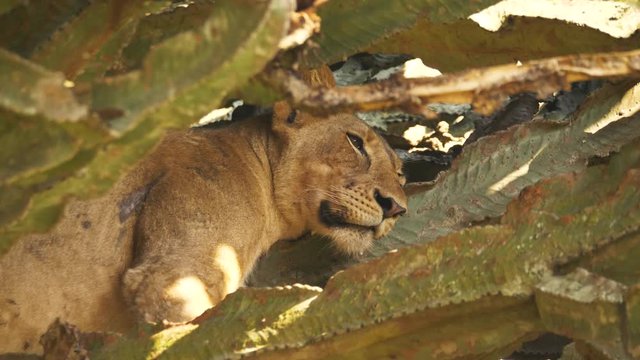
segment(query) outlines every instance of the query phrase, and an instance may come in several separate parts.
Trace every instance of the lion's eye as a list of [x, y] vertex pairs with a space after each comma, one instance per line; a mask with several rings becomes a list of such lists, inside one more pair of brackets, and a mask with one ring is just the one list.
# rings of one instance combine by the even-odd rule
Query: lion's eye
[[403, 187], [406, 183], [406, 177], [404, 173], [400, 172], [397, 173], [399, 174], [397, 174], [399, 178], [400, 183]]
[[348, 140], [353, 147], [358, 150], [361, 154], [367, 156], [364, 146], [363, 140], [359, 136], [348, 133], [347, 132], [347, 136]]

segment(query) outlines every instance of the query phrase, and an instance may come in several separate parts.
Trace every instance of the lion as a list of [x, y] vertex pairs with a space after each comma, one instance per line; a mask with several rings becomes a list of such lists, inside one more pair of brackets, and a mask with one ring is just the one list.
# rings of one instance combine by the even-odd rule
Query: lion
[[360, 253], [390, 231], [407, 207], [401, 161], [380, 135], [352, 114], [339, 114], [321, 118], [294, 109], [285, 102], [275, 104], [272, 114], [243, 120], [221, 127], [203, 127], [169, 133], [159, 145], [104, 196], [95, 200], [71, 202], [59, 222], [50, 233], [29, 235], [19, 240], [0, 261], [0, 352], [42, 352], [37, 346], [40, 336], [57, 317], [86, 331], [128, 332], [139, 323], [178, 323], [192, 320], [240, 287], [258, 259], [278, 240], [295, 238], [309, 232], [325, 235], [339, 249], [350, 254]]

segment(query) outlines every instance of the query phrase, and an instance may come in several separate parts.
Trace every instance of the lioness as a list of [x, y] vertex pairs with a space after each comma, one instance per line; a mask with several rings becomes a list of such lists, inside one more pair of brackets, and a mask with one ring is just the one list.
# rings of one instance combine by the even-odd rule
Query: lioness
[[169, 134], [159, 147], [101, 199], [70, 203], [58, 225], [48, 234], [33, 235], [20, 239], [0, 261], [0, 352], [40, 352], [37, 339], [57, 316], [88, 331], [105, 330], [123, 332], [133, 327], [137, 321], [158, 322], [179, 322], [191, 320], [241, 286], [259, 256], [278, 240], [297, 237], [309, 231], [330, 237], [338, 248], [348, 253], [360, 252], [389, 231], [407, 206], [400, 160], [379, 135], [353, 115], [344, 114], [321, 118], [297, 111], [282, 101], [274, 106], [273, 115], [240, 121], [221, 128], [197, 128]]

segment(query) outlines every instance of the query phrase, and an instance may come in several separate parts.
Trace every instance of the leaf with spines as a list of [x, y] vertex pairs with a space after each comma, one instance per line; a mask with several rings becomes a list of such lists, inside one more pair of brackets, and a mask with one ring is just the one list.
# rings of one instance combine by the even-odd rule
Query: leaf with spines
[[631, 287], [625, 296], [626, 310], [628, 318], [627, 321], [629, 325], [628, 336], [628, 342], [627, 349], [629, 353], [636, 358], [640, 357], [640, 284], [636, 284]]
[[424, 18], [437, 23], [448, 22], [458, 19], [463, 19], [474, 13], [498, 1], [492, 0], [484, 0], [471, 2], [458, 0], [419, 0], [397, 1], [374, 0], [365, 2], [354, 0], [344, 0], [335, 2], [328, 2], [319, 8], [318, 14], [322, 19], [322, 30], [315, 40], [318, 44], [317, 51], [310, 54], [310, 61], [321, 63], [331, 63], [341, 60], [347, 56], [361, 51], [372, 43], [398, 32], [405, 31], [414, 26], [417, 19]]
[[539, 121], [520, 125], [484, 138], [466, 147], [450, 169], [438, 179], [433, 188], [410, 199], [408, 214], [401, 218], [393, 232], [371, 251], [372, 256], [380, 255], [391, 249], [421, 242], [427, 242], [453, 231], [461, 229], [474, 222], [502, 215], [509, 201], [517, 197], [522, 189], [548, 177], [584, 168], [588, 159], [595, 156], [605, 156], [626, 143], [640, 136], [640, 102], [638, 98], [640, 84], [623, 83], [616, 85], [609, 85], [595, 92], [572, 117], [567, 126], [558, 126]]
[[1, 3], [8, 7], [5, 12], [0, 12], [0, 46], [21, 56], [28, 57], [39, 47], [51, 39], [51, 34], [77, 16], [79, 12], [89, 4], [89, 0], [65, 0], [29, 2], [20, 0], [16, 1], [8, 0]]
[[[611, 331], [590, 331], [581, 327], [583, 318], [568, 317], [563, 328], [574, 327], [582, 329], [579, 338], [601, 346], [609, 346], [612, 341], [626, 341], [630, 344], [638, 344], [634, 325], [622, 320], [625, 316], [635, 316], [635, 292], [609, 280], [602, 280], [597, 276], [554, 278], [552, 270], [563, 264], [571, 274], [578, 259], [617, 247], [621, 251], [640, 228], [640, 149], [635, 141], [609, 160], [609, 164], [590, 167], [582, 171], [547, 180], [527, 189], [518, 201], [513, 201], [499, 224], [475, 227], [444, 236], [431, 243], [403, 249], [367, 263], [357, 265], [335, 275], [321, 293], [312, 293], [295, 298], [286, 290], [279, 292], [257, 289], [237, 293], [225, 299], [197, 329], [188, 329], [174, 347], [159, 357], [225, 358], [233, 354], [257, 354], [262, 358], [340, 358], [394, 356], [446, 359], [487, 356], [504, 357], [523, 341], [531, 339], [544, 330], [553, 309], [545, 307], [549, 302], [548, 296], [564, 295], [549, 283], [577, 280], [582, 286], [593, 287], [595, 297], [581, 299], [610, 310], [612, 303], [597, 303], [615, 291], [616, 312], [626, 311], [620, 318], [613, 317], [608, 325]], [[262, 297], [270, 304], [281, 298], [292, 300], [291, 308], [257, 307], [259, 311], [246, 313], [244, 305]], [[295, 308], [297, 315], [276, 328], [256, 326], [264, 318], [266, 325]], [[219, 336], [228, 329], [252, 340], [249, 344], [232, 335], [218, 343]], [[126, 349], [118, 345], [103, 349], [113, 356], [124, 356]], [[160, 332], [153, 336], [156, 342], [164, 337], [173, 338], [173, 334]], [[622, 332], [634, 336], [627, 339], [621, 337]], [[243, 314], [239, 320], [232, 314]], [[573, 202], [578, 195], [583, 201]], [[601, 319], [590, 319], [594, 324]]]
[[86, 116], [88, 112], [87, 106], [80, 104], [71, 90], [65, 84], [65, 78], [60, 72], [52, 72], [38, 65], [0, 48], [0, 82], [4, 85], [0, 89], [0, 106], [20, 114], [29, 115], [41, 114], [53, 120], [66, 121], [76, 121]]
[[9, 11], [18, 6], [22, 3], [22, 0], [6, 0], [1, 3], [0, 4], [0, 15], [4, 13]]
[[[194, 117], [203, 115], [216, 106], [220, 99], [212, 98], [207, 91], [216, 94], [222, 91], [229, 91], [241, 84], [236, 78], [249, 78], [261, 69], [277, 52], [277, 42], [286, 35], [288, 24], [286, 14], [293, 9], [289, 1], [280, 0], [255, 4], [252, 12], [247, 12], [242, 2], [232, 5], [221, 3], [213, 9], [207, 21], [197, 30], [183, 32], [155, 46], [145, 58], [142, 69], [107, 78], [95, 85], [92, 92], [92, 106], [97, 112], [108, 111], [118, 115], [106, 117], [112, 130], [116, 132], [122, 132], [132, 127], [142, 112], [161, 105], [165, 102], [170, 101], [180, 93], [192, 103], [192, 107], [184, 109]], [[243, 61], [247, 65], [260, 64], [260, 66], [249, 73], [237, 74], [226, 74], [228, 66], [243, 66]], [[248, 57], [251, 49], [253, 58]], [[224, 79], [228, 82], [224, 83], [220, 79]]]
[[608, 279], [600, 277], [583, 269], [579, 268], [566, 276], [551, 276], [542, 280], [536, 287], [535, 293], [536, 303], [546, 329], [553, 333], [566, 336], [576, 340], [592, 341], [596, 339], [601, 346], [611, 348], [619, 348], [627, 330], [624, 325], [626, 313], [619, 310], [624, 304], [624, 297], [628, 290], [624, 285]]
[[[467, 146], [449, 171], [441, 175], [437, 182], [426, 192], [410, 197], [408, 214], [403, 216], [389, 235], [375, 243], [373, 248], [365, 253], [364, 259], [375, 258], [391, 250], [414, 244], [431, 241], [441, 235], [464, 228], [475, 222], [502, 215], [506, 209], [506, 205], [527, 186], [560, 173], [583, 169], [591, 157], [604, 156], [640, 135], [640, 106], [637, 95], [639, 86], [629, 83], [615, 85], [609, 85], [594, 93], [581, 109], [562, 121], [565, 126], [539, 120], [514, 127], [487, 137], [474, 144]], [[346, 267], [350, 261], [336, 256], [327, 245], [327, 240], [319, 237], [308, 236], [285, 251], [275, 250], [258, 263], [258, 272], [251, 277], [259, 284], [270, 286], [303, 280], [320, 286], [337, 269]], [[305, 254], [321, 255], [322, 261], [311, 263], [303, 261]], [[301, 280], [298, 274], [310, 274]], [[277, 276], [263, 276], [272, 273], [281, 274]], [[281, 271], [284, 267], [291, 271]]]
[[[295, 4], [288, 0], [271, 0], [249, 6], [239, 1], [219, 1], [205, 24], [196, 31], [184, 32], [159, 44], [148, 56], [145, 69], [106, 80], [91, 92], [93, 107], [102, 107], [104, 113], [123, 115], [120, 122], [112, 122], [111, 135], [104, 132], [104, 124], [93, 119], [83, 121], [72, 129], [73, 138], [83, 139], [83, 148], [70, 160], [54, 169], [46, 186], [34, 187], [28, 184], [41, 182], [42, 171], [37, 174], [38, 179], [25, 178], [11, 186], [18, 199], [12, 199], [15, 204], [29, 203], [27, 208], [11, 212], [14, 221], [0, 228], [0, 252], [4, 252], [19, 236], [29, 233], [46, 231], [56, 222], [63, 206], [70, 196], [82, 199], [97, 196], [108, 190], [117, 179], [161, 139], [168, 128], [185, 128], [219, 104], [231, 89], [242, 84], [259, 71], [277, 54], [280, 39], [285, 36], [289, 25], [289, 15]], [[203, 46], [208, 49], [188, 56], [182, 50], [198, 50]], [[216, 23], [217, 33], [211, 34]], [[19, 218], [13, 217], [17, 213], [21, 213]]]
[[215, 5], [213, 0], [198, 0], [191, 1], [187, 4], [174, 3], [161, 11], [149, 14], [140, 20], [135, 33], [122, 51], [121, 57], [111, 70], [117, 74], [121, 74], [130, 71], [140, 69], [143, 65], [143, 61], [148, 54], [152, 47], [167, 39], [180, 33], [180, 32], [197, 30], [207, 20]]
[[[521, 1], [527, 3], [528, 9], [517, 9], [525, 12], [508, 18], [509, 13], [498, 11], [493, 14], [508, 20], [508, 26], [494, 32], [485, 30], [471, 18], [461, 17], [447, 21], [439, 21], [420, 16], [412, 26], [379, 39], [358, 50], [373, 53], [408, 53], [420, 58], [424, 63], [445, 73], [473, 67], [489, 66], [580, 53], [621, 51], [636, 49], [640, 40], [638, 16], [640, 12], [640, 6], [637, 1], [631, 0], [595, 2], [587, 0], [566, 2], [553, 0], [531, 2], [523, 0], [497, 2], [497, 7]], [[608, 28], [618, 29], [623, 31], [608, 31], [613, 34], [624, 34], [617, 38], [597, 29], [607, 30], [602, 24], [606, 22], [612, 24]], [[538, 16], [537, 12], [544, 12], [544, 18]], [[616, 16], [606, 16], [615, 12]]]
[[166, 7], [168, 3], [164, 1], [147, 2], [143, 1], [124, 1], [113, 0], [109, 1], [93, 1], [74, 18], [53, 34], [51, 40], [44, 43], [30, 56], [32, 60], [50, 69], [63, 72], [67, 78], [75, 80], [78, 75], [88, 72], [85, 76], [85, 80], [101, 76], [104, 72], [119, 55], [119, 53], [135, 30], [138, 22], [146, 13], [158, 11]]

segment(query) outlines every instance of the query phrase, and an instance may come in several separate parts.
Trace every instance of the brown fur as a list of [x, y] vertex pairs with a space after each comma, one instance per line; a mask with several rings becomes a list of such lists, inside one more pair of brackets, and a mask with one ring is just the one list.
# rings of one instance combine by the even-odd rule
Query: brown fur
[[[197, 129], [169, 134], [158, 148], [102, 198], [69, 204], [61, 221], [49, 234], [27, 236], [14, 245], [0, 262], [0, 352], [39, 352], [38, 338], [57, 316], [87, 331], [103, 330], [125, 332], [141, 320], [149, 322], [180, 322], [190, 320], [241, 286], [257, 259], [277, 240], [297, 237], [309, 231], [327, 235], [341, 249], [350, 253], [360, 252], [391, 229], [399, 213], [385, 214], [375, 196], [392, 199], [401, 207], [406, 206], [399, 160], [384, 141], [371, 129], [352, 115], [339, 115], [321, 119], [299, 112], [292, 124], [286, 120], [292, 112], [288, 105], [280, 103], [275, 106], [273, 119], [259, 118], [242, 121], [220, 129]], [[366, 156], [353, 146], [346, 133], [358, 136], [365, 141]], [[327, 215], [340, 223], [327, 223], [319, 213], [323, 203]]]

